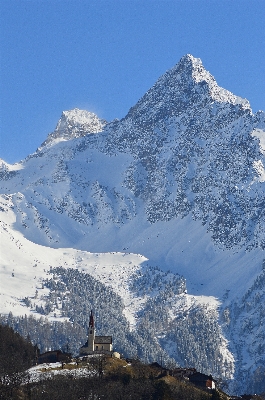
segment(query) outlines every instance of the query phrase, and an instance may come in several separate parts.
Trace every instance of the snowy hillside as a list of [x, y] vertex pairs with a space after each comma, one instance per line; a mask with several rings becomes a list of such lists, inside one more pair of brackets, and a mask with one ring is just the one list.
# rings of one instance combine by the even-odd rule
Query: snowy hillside
[[[235, 380], [229, 381], [230, 388], [236, 392], [236, 380], [243, 388], [249, 388], [250, 382], [254, 385], [250, 391], [262, 390], [258, 381], [265, 358], [264, 339], [257, 328], [264, 320], [265, 307], [256, 299], [264, 297], [262, 282], [265, 241], [264, 189], [265, 181], [265, 114], [260, 112], [253, 114], [248, 101], [240, 98], [220, 87], [198, 59], [187, 54], [175, 67], [165, 73], [128, 113], [122, 120], [106, 123], [90, 112], [75, 109], [63, 112], [55, 130], [34, 153], [20, 163], [11, 166], [1, 160], [0, 167], [0, 190], [2, 196], [1, 287], [1, 313], [6, 314], [11, 310], [17, 317], [24, 314], [45, 315], [52, 321], [70, 320], [74, 324], [72, 290], [77, 291], [73, 280], [81, 279], [83, 275], [75, 276], [74, 270], [96, 280], [99, 292], [107, 290], [107, 295], [117, 306], [124, 318], [119, 329], [127, 333], [116, 339], [122, 347], [122, 340], [137, 353], [154, 360], [162, 347], [166, 357], [173, 358], [182, 365], [186, 363], [229, 380], [234, 373]], [[98, 307], [92, 302], [80, 312], [80, 303], [74, 304], [81, 316], [77, 323], [84, 328], [89, 306]], [[69, 295], [67, 300], [55, 295], [55, 282], [59, 280]], [[251, 320], [253, 314], [260, 315], [252, 324], [253, 329], [242, 330], [241, 321]], [[79, 296], [86, 296], [82, 290], [91, 286], [93, 281], [86, 281], [78, 290]], [[149, 336], [149, 356], [143, 354]], [[102, 323], [102, 328], [111, 329], [109, 324]], [[130, 331], [135, 335], [129, 345]], [[250, 306], [245, 308], [246, 298]], [[194, 358], [194, 347], [198, 356]]]
[[[188, 318], [190, 313], [196, 317], [203, 306], [205, 313], [204, 318], [212, 326], [218, 327], [218, 301], [212, 297], [186, 295], [185, 281], [181, 276], [149, 266], [146, 258], [138, 254], [126, 253], [91, 253], [67, 248], [61, 249], [52, 249], [32, 243], [12, 228], [15, 218], [12, 196], [1, 196], [1, 230], [2, 246], [6, 249], [1, 258], [1, 313], [9, 316], [3, 320], [24, 333], [30, 332], [31, 338], [41, 346], [42, 351], [55, 345], [65, 346], [65, 340], [69, 340], [69, 328], [67, 321], [73, 322], [71, 348], [75, 353], [86, 338], [86, 330], [89, 311], [93, 307], [97, 316], [97, 330], [110, 333], [115, 337], [115, 344], [119, 351], [123, 351], [130, 356], [134, 356], [138, 353], [148, 361], [157, 360], [162, 351], [164, 359], [170, 361], [176, 350], [166, 346], [165, 336], [174, 326], [180, 312]], [[226, 373], [230, 377], [233, 370], [233, 358], [227, 347], [227, 342], [219, 329], [214, 337], [218, 339], [218, 346], [213, 342], [212, 352], [218, 352], [222, 361], [210, 367], [203, 359], [206, 345], [209, 349], [209, 337], [206, 341], [208, 333], [204, 331], [205, 339], [201, 343], [198, 353], [193, 361], [199, 367], [208, 370], [215, 369], [219, 374], [223, 373], [222, 366], [225, 361], [232, 365]], [[48, 330], [45, 321], [37, 323], [30, 317], [39, 318], [44, 316], [53, 324], [53, 330], [61, 332], [59, 337], [52, 338], [53, 342], [43, 338], [41, 331]], [[15, 318], [15, 316], [24, 316], [24, 321]], [[27, 330], [25, 326], [25, 315], [30, 318], [26, 320]], [[193, 343], [192, 337], [186, 342]], [[122, 330], [117, 332], [119, 325]], [[179, 343], [175, 339], [175, 346]], [[184, 324], [183, 329], [188, 329]]]

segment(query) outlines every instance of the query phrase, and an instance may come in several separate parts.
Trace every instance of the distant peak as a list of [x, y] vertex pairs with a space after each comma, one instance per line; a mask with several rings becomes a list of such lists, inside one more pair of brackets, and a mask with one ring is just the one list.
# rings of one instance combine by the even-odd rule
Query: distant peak
[[86, 110], [82, 110], [75, 108], [67, 111], [63, 111], [61, 117], [58, 122], [56, 128], [54, 132], [58, 132], [63, 133], [69, 128], [71, 128], [71, 133], [73, 133], [72, 130], [74, 128], [79, 131], [81, 130], [87, 133], [97, 133], [101, 131], [106, 124], [106, 121], [101, 119], [95, 114]]
[[101, 119], [95, 114], [86, 110], [82, 110], [75, 108], [67, 111], [63, 111], [54, 131], [48, 135], [47, 139], [41, 145], [40, 149], [48, 144], [54, 143], [56, 142], [70, 140], [82, 136], [89, 134], [98, 133], [102, 131], [107, 123], [106, 121]]

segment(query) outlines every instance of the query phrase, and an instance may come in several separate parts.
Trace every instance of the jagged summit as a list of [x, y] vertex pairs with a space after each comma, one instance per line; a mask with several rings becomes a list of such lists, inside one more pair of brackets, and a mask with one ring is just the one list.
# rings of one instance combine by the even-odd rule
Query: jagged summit
[[157, 81], [137, 103], [135, 106], [130, 109], [127, 117], [133, 117], [142, 121], [156, 121], [167, 117], [178, 116], [189, 108], [201, 108], [214, 102], [227, 104], [238, 105], [244, 109], [251, 110], [248, 100], [244, 99], [233, 94], [227, 90], [219, 87], [213, 76], [205, 69], [200, 59], [188, 54], [181, 58], [177, 64], [158, 79]]
[[82, 136], [93, 133], [98, 133], [102, 131], [107, 122], [105, 120], [99, 119], [97, 115], [93, 113], [88, 111], [76, 108], [68, 111], [63, 111], [61, 116], [54, 131], [48, 135], [47, 139], [41, 144], [40, 149], [48, 144], [56, 142], [63, 140], [68, 140]]
[[[173, 117], [179, 117], [185, 114], [194, 114], [194, 110], [199, 110], [199, 114], [204, 109], [207, 113], [211, 113], [211, 109], [215, 108], [214, 103], [220, 111], [223, 107], [237, 106], [248, 113], [252, 114], [248, 100], [242, 98], [237, 96], [225, 89], [219, 87], [213, 76], [204, 67], [200, 58], [196, 58], [190, 54], [185, 54], [177, 64], [158, 79], [157, 81], [146, 93], [129, 111], [123, 120], [126, 121], [126, 126], [120, 125], [122, 132], [127, 132], [128, 128], [131, 130], [133, 126], [128, 126], [127, 122], [131, 121], [134, 126], [141, 125], [141, 127], [152, 125], [159, 121]], [[105, 120], [100, 119], [93, 113], [88, 111], [75, 108], [75, 109], [63, 112], [54, 131], [48, 135], [47, 139], [42, 143], [38, 150], [50, 144], [54, 144], [60, 141], [65, 141], [92, 133], [98, 133], [104, 130], [107, 123]]]
[[182, 66], [184, 72], [189, 79], [191, 78], [194, 82], [199, 83], [207, 83], [209, 87], [212, 99], [218, 102], [226, 102], [234, 104], [241, 104], [243, 108], [251, 108], [248, 100], [235, 95], [227, 90], [219, 87], [213, 76], [204, 67], [200, 58], [195, 58], [190, 54], [186, 54], [188, 55], [183, 56], [179, 62], [176, 66], [172, 68], [174, 72], [175, 68], [179, 71]]
[[180, 75], [182, 79], [193, 80], [198, 83], [204, 81], [208, 83], [208, 84], [212, 83], [216, 83], [214, 77], [210, 73], [210, 72], [205, 69], [200, 58], [196, 58], [190, 54], [188, 54], [183, 56], [177, 64], [166, 73], [173, 75], [176, 73]]
[[174, 67], [167, 71], [164, 75], [168, 74], [171, 75], [175, 73], [175, 72], [180, 75], [182, 75], [182, 79], [190, 80], [194, 79], [197, 83], [204, 80], [208, 82], [208, 83], [214, 81], [214, 79], [212, 75], [207, 71], [205, 69], [200, 58], [196, 58], [190, 54], [185, 54], [180, 60]]

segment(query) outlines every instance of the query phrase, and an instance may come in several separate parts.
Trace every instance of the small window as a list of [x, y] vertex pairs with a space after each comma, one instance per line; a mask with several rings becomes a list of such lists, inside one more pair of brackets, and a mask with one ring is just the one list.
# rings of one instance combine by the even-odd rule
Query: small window
[[92, 334], [92, 330], [90, 330], [90, 334]]
[[103, 351], [104, 347], [102, 344], [102, 349]]
[[96, 350], [98, 350], [98, 346], [96, 346]]

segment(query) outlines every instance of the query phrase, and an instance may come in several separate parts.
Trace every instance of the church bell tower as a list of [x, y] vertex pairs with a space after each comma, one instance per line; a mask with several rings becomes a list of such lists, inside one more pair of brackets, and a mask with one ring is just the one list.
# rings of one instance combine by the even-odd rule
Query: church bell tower
[[92, 310], [91, 310], [89, 322], [88, 331], [88, 351], [94, 351], [95, 332], [95, 330], [94, 319]]

